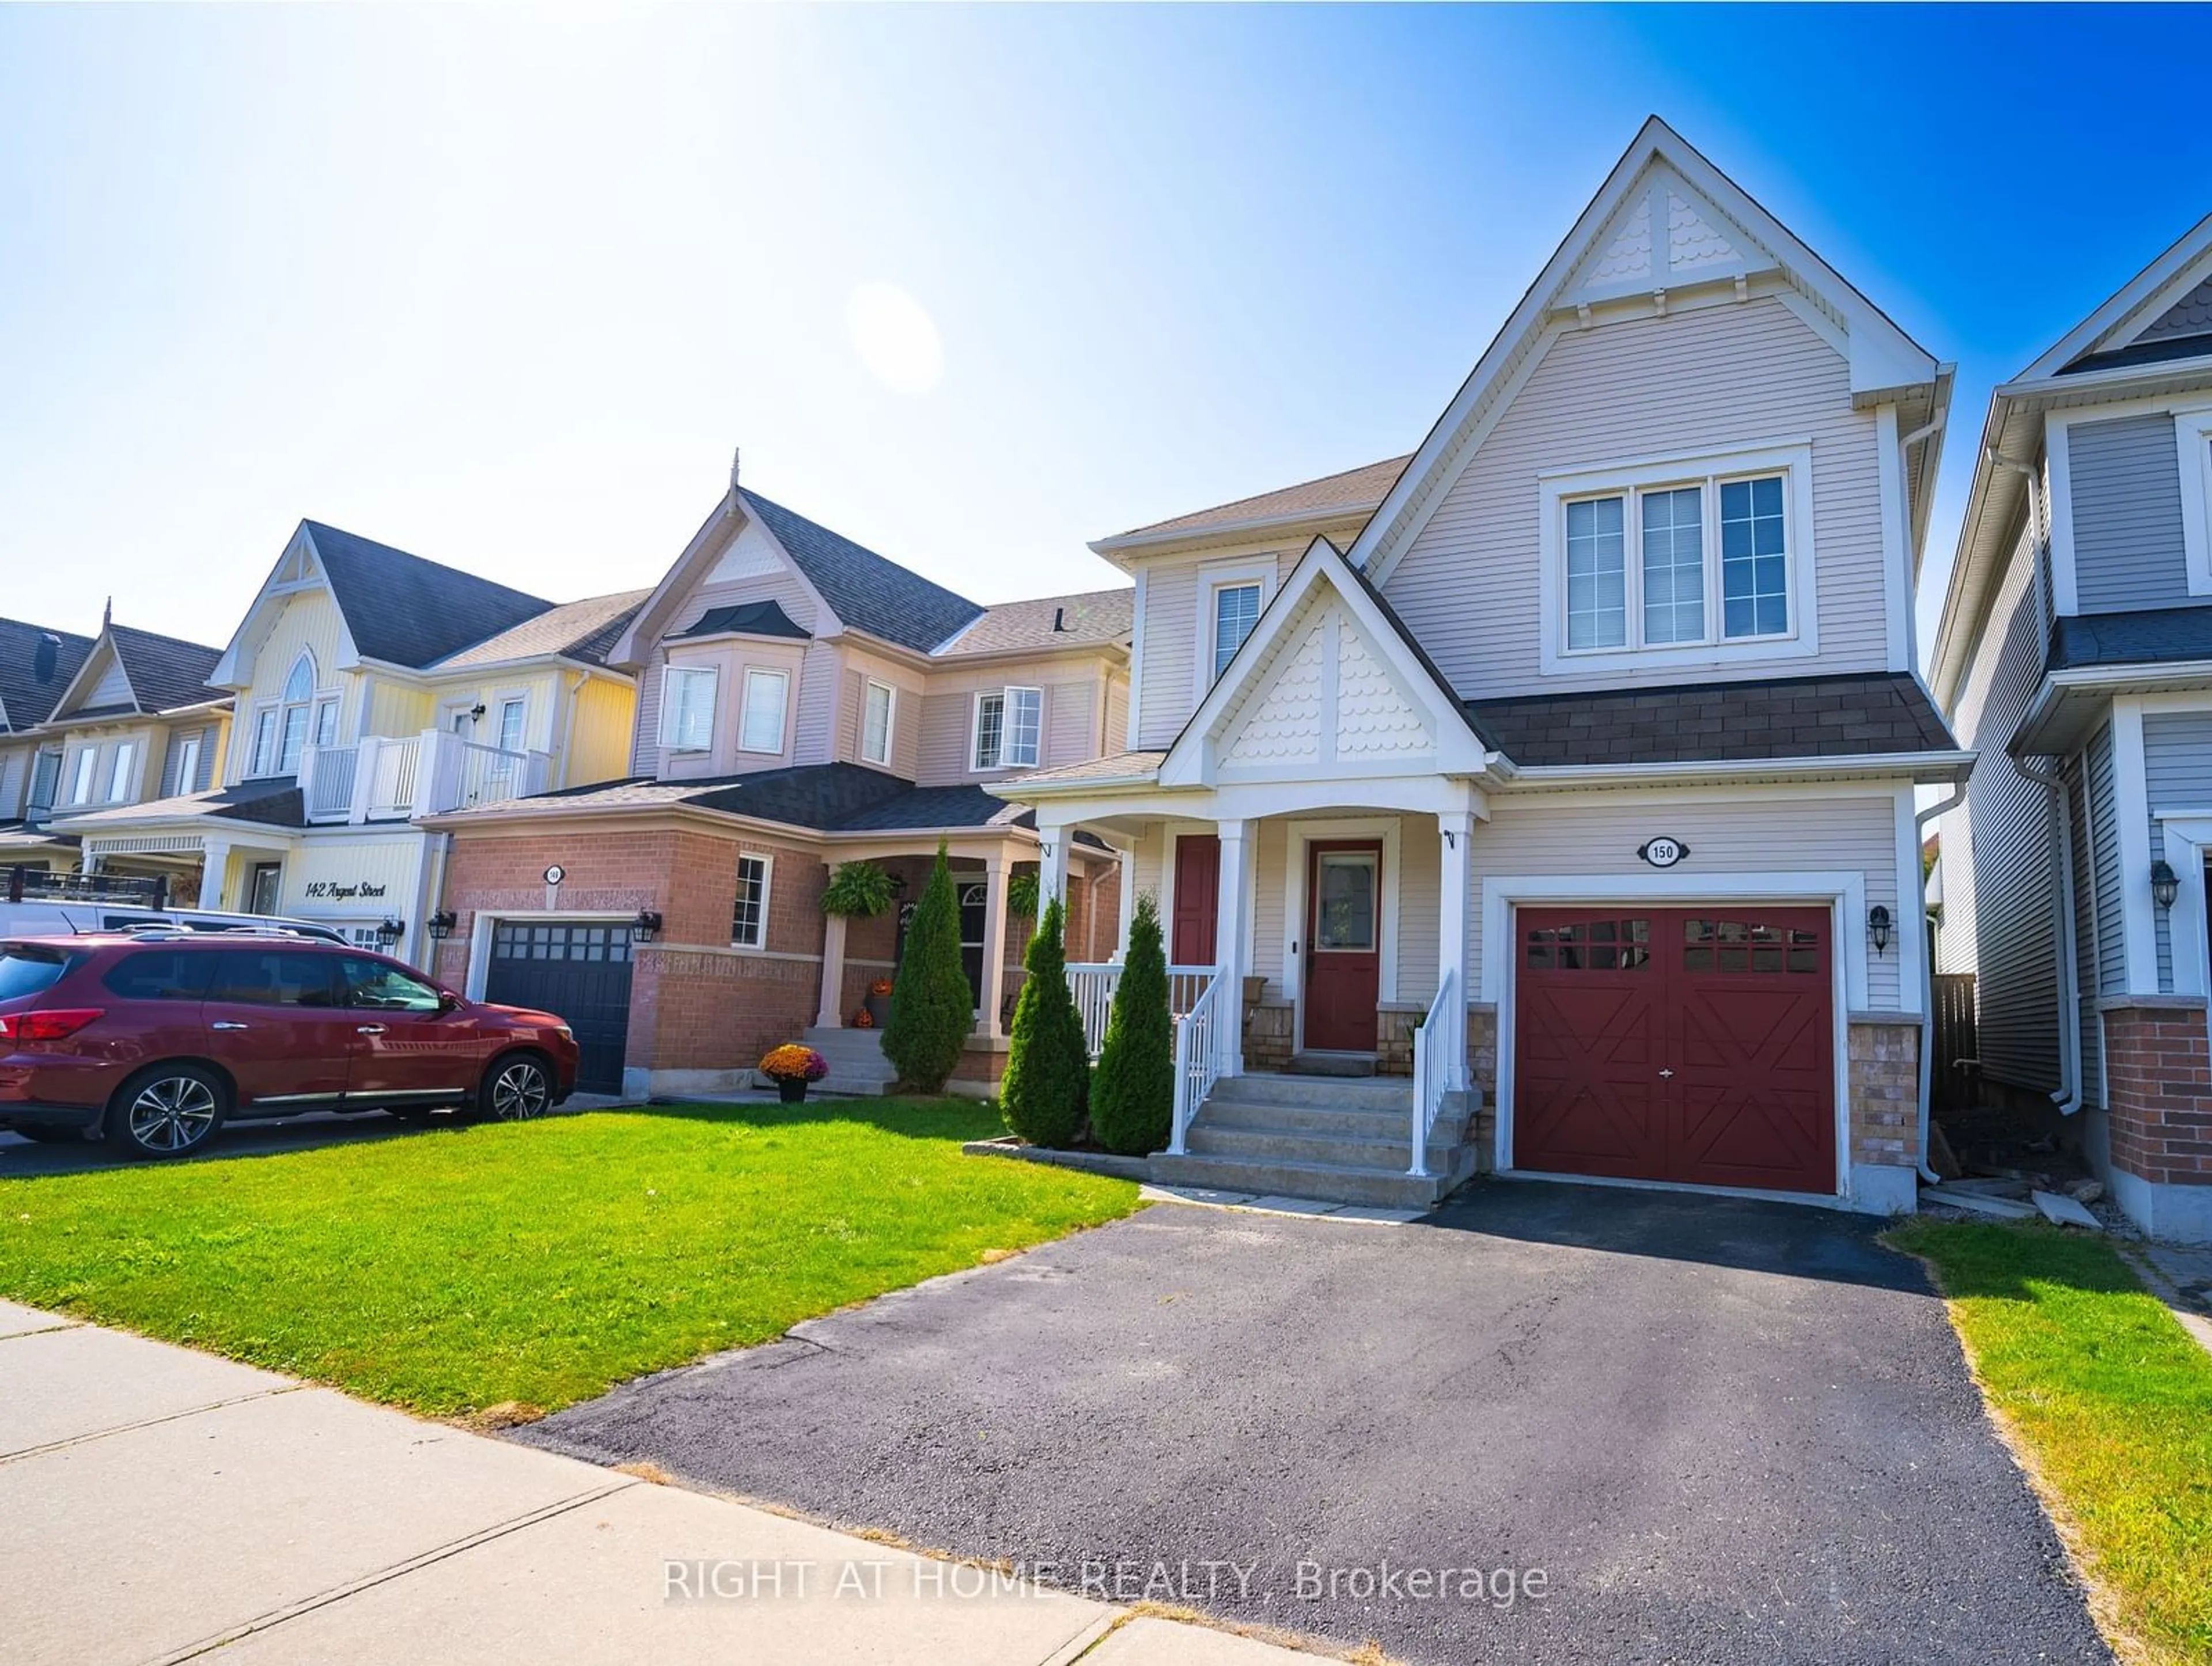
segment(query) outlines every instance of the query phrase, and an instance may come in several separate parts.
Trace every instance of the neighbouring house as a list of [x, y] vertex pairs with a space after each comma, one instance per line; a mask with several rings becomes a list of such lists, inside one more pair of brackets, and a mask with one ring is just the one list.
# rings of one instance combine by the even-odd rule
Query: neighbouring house
[[1986, 1097], [2027, 1111], [2079, 1113], [2086, 1154], [2130, 1217], [2161, 1236], [2212, 1240], [2212, 1085], [2208, 1085], [2206, 864], [2212, 825], [2212, 218], [2204, 220], [1992, 397], [1932, 662], [1932, 690], [1982, 759], [1964, 800], [1943, 817], [1942, 970], [1976, 973], [1979, 1067]]
[[[1135, 581], [1133, 694], [1114, 755], [1028, 774], [998, 791], [1033, 808], [1048, 851], [1091, 835], [1126, 854], [1134, 887], [1159, 895], [1182, 1015], [1173, 1140], [1156, 1174], [1239, 1190], [1423, 1203], [1476, 1169], [1769, 1193], [1884, 1213], [1913, 1208], [1922, 1149], [1917, 1073], [1928, 993], [1915, 788], [1963, 780], [1970, 767], [1915, 675], [1913, 599], [1952, 374], [1663, 122], [1640, 132], [1419, 447], [1409, 456], [1142, 527], [1094, 544]], [[1072, 973], [1089, 1010], [1111, 975]]]
[[443, 840], [416, 824], [430, 814], [619, 775], [629, 745], [635, 680], [605, 663], [606, 650], [646, 597], [642, 590], [557, 605], [314, 521], [301, 522], [226, 648], [214, 652], [203, 677], [211, 695], [234, 702], [231, 744], [184, 759], [173, 746], [162, 769], [161, 796], [57, 818], [57, 829], [80, 839], [87, 866], [161, 864], [205, 906], [310, 918], [423, 965], [429, 959], [428, 917], [435, 909]]
[[218, 776], [228, 729], [231, 694], [208, 683], [223, 650], [115, 623], [110, 618], [37, 733], [36, 810], [46, 835], [69, 853], [49, 867], [164, 879], [170, 903], [188, 908], [198, 902], [198, 871], [167, 853], [142, 850], [130, 839], [82, 841], [75, 819], [100, 810], [118, 809], [206, 789]]
[[[739, 484], [733, 466], [731, 488], [606, 654], [608, 665], [639, 679], [635, 734], [622, 778], [428, 818], [453, 840], [443, 896], [450, 933], [436, 970], [475, 997], [552, 1007], [577, 1030], [586, 1089], [640, 1095], [743, 1085], [769, 1047], [803, 1037], [830, 1058], [836, 1087], [880, 1091], [893, 1076], [874, 1031], [847, 1026], [899, 960], [906, 920], [942, 841], [954, 866], [976, 1022], [954, 1086], [987, 1092], [1004, 1067], [1006, 1027], [1030, 921], [1010, 915], [1007, 898], [1018, 870], [1057, 863], [1075, 897], [1070, 957], [1102, 961], [1117, 947], [1124, 878], [1115, 852], [1094, 839], [1053, 848], [999, 789], [1012, 775], [1095, 759], [1127, 727], [1128, 589], [983, 606]], [[819, 899], [836, 865], [876, 862], [902, 888], [901, 904], [873, 920], [825, 917]]]
[[93, 638], [14, 619], [0, 618], [0, 866], [22, 866], [45, 871], [72, 871], [76, 860], [74, 842], [51, 834], [46, 826], [59, 781], [62, 760], [58, 751], [43, 739], [39, 732], [95, 646]]

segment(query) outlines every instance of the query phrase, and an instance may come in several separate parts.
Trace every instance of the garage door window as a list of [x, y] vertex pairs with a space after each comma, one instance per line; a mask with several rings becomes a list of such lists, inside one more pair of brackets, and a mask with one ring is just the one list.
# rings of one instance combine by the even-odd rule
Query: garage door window
[[1526, 965], [1533, 970], [1636, 970], [1649, 965], [1650, 958], [1650, 921], [1642, 918], [1577, 922], [1532, 929], [1527, 933]]
[[1819, 974], [1821, 970], [1818, 934], [1811, 930], [1753, 921], [1691, 918], [1684, 921], [1684, 970], [1695, 973], [1780, 974]]

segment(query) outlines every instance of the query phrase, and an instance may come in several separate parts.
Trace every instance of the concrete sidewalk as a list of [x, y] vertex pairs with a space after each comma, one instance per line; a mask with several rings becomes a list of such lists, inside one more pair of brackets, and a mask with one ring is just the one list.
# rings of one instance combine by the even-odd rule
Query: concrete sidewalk
[[1103, 1666], [1257, 1666], [1314, 1657], [1176, 1623], [833, 1533], [720, 1498], [678, 1489], [415, 1419], [229, 1361], [0, 1302], [0, 1651], [13, 1666], [176, 1662], [463, 1665], [466, 1663], [947, 1662]]

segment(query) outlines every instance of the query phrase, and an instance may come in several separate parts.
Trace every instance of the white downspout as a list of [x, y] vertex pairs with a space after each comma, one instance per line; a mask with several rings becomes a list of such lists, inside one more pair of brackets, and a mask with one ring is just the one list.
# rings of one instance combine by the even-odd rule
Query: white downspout
[[[1923, 952], [1923, 1018], [1918, 1077], [1918, 1173], [1929, 1183], [1941, 1183], [1942, 1178], [1930, 1167], [1928, 1158], [1932, 1095], [1932, 1052], [1935, 1037], [1935, 1018], [1933, 997], [1933, 953]], [[1949, 796], [1915, 815], [1916, 851], [1924, 848], [1927, 824], [1964, 802], [1967, 786], [1963, 779], [1955, 782]], [[1922, 906], [1916, 913], [1919, 928], [1925, 933], [1925, 884], [1922, 889]]]

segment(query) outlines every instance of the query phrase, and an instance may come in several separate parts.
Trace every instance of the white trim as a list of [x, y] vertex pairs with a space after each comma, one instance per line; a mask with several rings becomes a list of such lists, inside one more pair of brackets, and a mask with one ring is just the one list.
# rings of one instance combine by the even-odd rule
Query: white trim
[[[1491, 876], [1483, 880], [1482, 994], [1496, 1001], [1496, 1106], [1493, 1160], [1496, 1173], [1512, 1174], [1513, 1074], [1518, 981], [1510, 976], [1516, 944], [1513, 909], [1524, 903], [1585, 905], [1638, 903], [1673, 907], [1750, 901], [1829, 905], [1832, 973], [1836, 1196], [1851, 1195], [1848, 1030], [1850, 1013], [1867, 1010], [1866, 876], [1861, 872], [1840, 870], [1711, 877], [1664, 873], [1642, 875]], [[1899, 1023], [1912, 1022], [1917, 1014], [1899, 1011]]]
[[1215, 681], [1226, 676], [1237, 656], [1217, 672], [1214, 666], [1218, 594], [1222, 590], [1257, 587], [1260, 602], [1250, 635], [1257, 634], [1260, 621], [1279, 585], [1279, 567], [1273, 559], [1247, 559], [1201, 564], [1197, 570], [1195, 588], [1196, 636], [1194, 665], [1193, 706], [1201, 703]]
[[[791, 672], [788, 669], [746, 664], [742, 666], [740, 707], [735, 750], [747, 755], [783, 757], [790, 751], [791, 727], [794, 717]], [[752, 711], [755, 678], [774, 679], [781, 685], [781, 708], [775, 744], [773, 747], [747, 745], [747, 729]]]
[[1893, 937], [1889, 952], [1899, 955], [1899, 1009], [1908, 1017], [1919, 1020], [1926, 1015], [1923, 993], [1928, 987], [1924, 964], [1928, 951], [1924, 883], [1921, 868], [1916, 791], [1910, 786], [1898, 787], [1895, 797], [1897, 866], [1893, 883], [1898, 901], [1893, 909]]
[[2150, 895], [2150, 817], [2145, 769], [2142, 701], [2123, 696], [2113, 699], [2111, 714], [2113, 779], [2113, 813], [2116, 819], [2124, 960], [2124, 992], [2131, 994], [2159, 994], [2155, 939], [2155, 905]]
[[[864, 675], [856, 750], [860, 762], [889, 768], [894, 753], [898, 689], [895, 684], [878, 678]], [[885, 696], [885, 713], [881, 756], [872, 756], [868, 751], [868, 709], [871, 695], [879, 689]]]
[[1142, 708], [1145, 672], [1145, 645], [1147, 630], [1146, 613], [1148, 568], [1141, 564], [1135, 569], [1133, 603], [1133, 632], [1124, 751], [1138, 751], [1143, 717]]
[[[733, 868], [733, 881], [741, 883], [741, 866], [746, 860], [757, 860], [762, 865], [758, 913], [760, 939], [757, 943], [743, 943], [735, 939], [733, 919], [731, 947], [752, 953], [767, 952], [769, 926], [769, 902], [773, 881], [774, 857], [772, 853], [740, 848], [736, 853], [736, 865]], [[733, 912], [736, 897], [733, 891]]]
[[[2192, 266], [2212, 244], [2212, 216], [2208, 216], [2167, 248], [2027, 368], [2016, 380], [2023, 382], [2051, 377], [2081, 355], [2103, 346], [2106, 337], [2140, 308], [2148, 313], [2149, 304], [2170, 284], [2179, 291], [2195, 285], [2178, 283], [2175, 280], [2192, 276]], [[2154, 316], [2146, 316], [2141, 327], [2147, 327]], [[2166, 308], [2161, 307], [2155, 316], [2161, 316]]]
[[2194, 410], [2177, 409], [2173, 416], [2189, 592], [2195, 596], [2212, 594], [2212, 407]]
[[1915, 617], [1911, 510], [1905, 480], [1905, 461], [1896, 404], [1885, 403], [1875, 410], [1878, 493], [1881, 508], [1881, 543], [1885, 585], [1887, 666], [1893, 672], [1915, 670], [1913, 656]]
[[[2054, 616], [2072, 616], [2079, 612], [2077, 568], [2075, 551], [2069, 418], [2055, 411], [2046, 416], [2043, 489], [2046, 510], [2045, 537], [2049, 553], [2051, 608]], [[2032, 530], [2033, 516], [2032, 495], [2028, 515]], [[2031, 545], [2030, 560], [2041, 558]]]
[[1398, 999], [1398, 927], [1402, 857], [1402, 816], [1287, 821], [1285, 883], [1284, 939], [1280, 946], [1281, 982], [1291, 998], [1294, 1010], [1292, 1036], [1293, 1050], [1303, 1049], [1305, 997], [1304, 953], [1292, 949], [1305, 939], [1307, 879], [1311, 843], [1345, 841], [1379, 841], [1382, 847], [1377, 940], [1379, 1003]]
[[[1808, 436], [1745, 446], [1543, 471], [1538, 477], [1542, 520], [1540, 530], [1540, 672], [1547, 676], [1801, 658], [1818, 654], [1817, 577], [1813, 529], [1813, 444]], [[1779, 473], [1784, 480], [1789, 629], [1784, 634], [1742, 638], [1726, 637], [1722, 597], [1721, 487], [1733, 481]], [[1705, 639], [1695, 643], [1641, 646], [1643, 552], [1640, 534], [1642, 496], [1656, 489], [1699, 488]], [[1626, 645], [1578, 650], [1567, 647], [1565, 516], [1570, 501], [1618, 496], [1623, 502], [1623, 572]]]
[[[974, 775], [990, 775], [1010, 769], [1034, 769], [1041, 765], [1045, 726], [1044, 694], [1042, 686], [1010, 684], [1000, 687], [977, 689], [971, 696], [971, 716], [968, 773]], [[1037, 733], [1035, 755], [1025, 761], [1009, 759], [1007, 753], [1012, 733], [1012, 696], [1018, 694], [1036, 695], [1037, 702]], [[998, 762], [984, 764], [980, 757], [981, 710], [984, 700], [994, 697], [1000, 699], [1001, 711]]]

